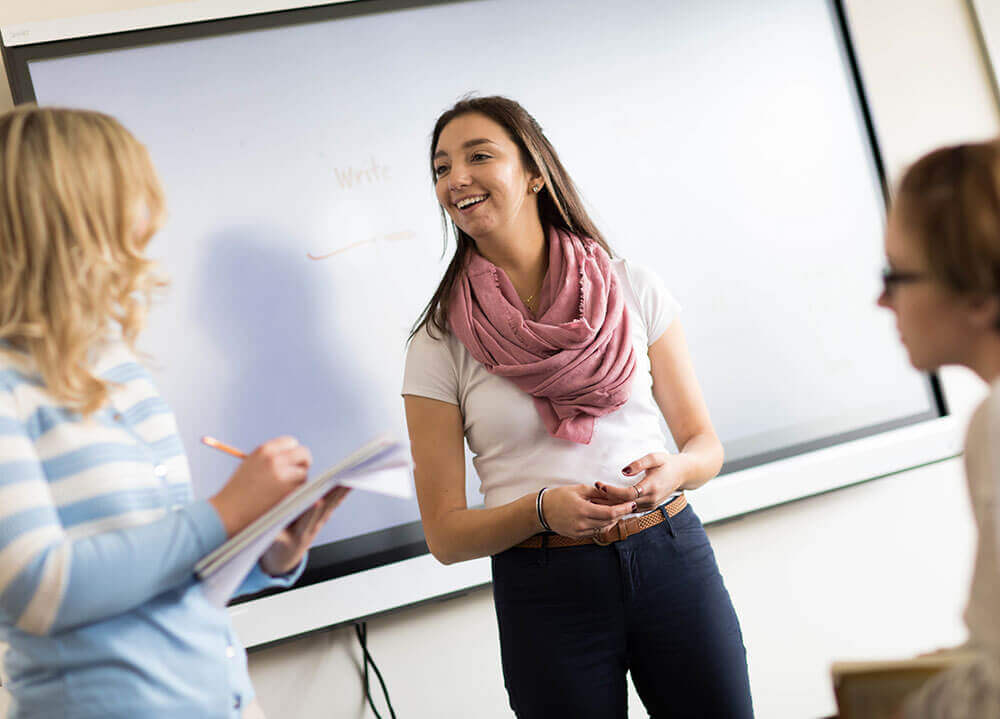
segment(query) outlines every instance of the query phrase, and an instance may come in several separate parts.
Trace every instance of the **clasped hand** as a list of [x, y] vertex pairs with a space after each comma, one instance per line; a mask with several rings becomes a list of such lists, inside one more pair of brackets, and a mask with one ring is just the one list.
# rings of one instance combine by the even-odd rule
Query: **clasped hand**
[[632, 462], [623, 469], [623, 476], [634, 477], [645, 473], [635, 485], [623, 487], [597, 482], [592, 486], [580, 485], [553, 488], [544, 493], [542, 510], [548, 524], [556, 534], [571, 537], [586, 537], [611, 528], [619, 519], [627, 514], [652, 510], [661, 504], [681, 486], [683, 479], [673, 466], [669, 454], [665, 452], [654, 452], [646, 455]]

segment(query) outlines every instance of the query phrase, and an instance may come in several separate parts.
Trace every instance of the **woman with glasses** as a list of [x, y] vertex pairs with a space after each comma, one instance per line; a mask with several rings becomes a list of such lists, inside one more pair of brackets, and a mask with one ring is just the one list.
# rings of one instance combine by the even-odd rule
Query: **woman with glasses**
[[[491, 555], [504, 678], [512, 708], [519, 718], [564, 717], [605, 719], [627, 716], [626, 673], [630, 674], [644, 704], [652, 716], [745, 718], [752, 716], [745, 653], [739, 624], [704, 530], [682, 492], [702, 485], [718, 473], [724, 457], [689, 359], [676, 303], [653, 272], [614, 256], [587, 214], [570, 177], [536, 121], [518, 103], [502, 97], [464, 99], [438, 118], [431, 139], [430, 166], [438, 201], [458, 241], [455, 256], [417, 326], [408, 351], [403, 391], [422, 520], [429, 548], [444, 564]], [[485, 496], [485, 508], [466, 507], [464, 439], [469, 443]], [[668, 454], [660, 420], [665, 417], [680, 453]]]
[[1000, 717], [1000, 482], [1000, 140], [942, 148], [923, 157], [904, 173], [888, 221], [885, 243], [888, 267], [884, 274], [884, 290], [878, 302], [895, 314], [898, 332], [914, 367], [929, 372], [946, 365], [964, 365], [990, 385], [989, 394], [975, 411], [968, 429], [964, 457], [978, 540], [972, 583], [965, 618], [970, 638], [962, 648], [977, 657], [931, 680], [905, 704], [905, 719], [988, 719]]

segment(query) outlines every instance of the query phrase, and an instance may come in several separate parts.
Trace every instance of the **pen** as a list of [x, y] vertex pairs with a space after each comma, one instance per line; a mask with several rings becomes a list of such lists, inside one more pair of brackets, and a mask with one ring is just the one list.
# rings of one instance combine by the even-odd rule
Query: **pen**
[[201, 437], [201, 442], [207, 446], [221, 451], [241, 459], [245, 459], [247, 455], [241, 451], [214, 438], [206, 435]]

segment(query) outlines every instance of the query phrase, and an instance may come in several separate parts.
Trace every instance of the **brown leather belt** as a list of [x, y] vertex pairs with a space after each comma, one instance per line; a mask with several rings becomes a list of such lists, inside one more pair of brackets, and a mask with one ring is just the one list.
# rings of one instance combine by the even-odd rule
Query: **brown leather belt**
[[663, 509], [668, 517], [672, 517], [681, 512], [688, 504], [685, 494], [681, 494], [656, 510], [636, 517], [620, 520], [608, 530], [592, 535], [581, 537], [568, 537], [556, 534], [537, 534], [514, 546], [519, 548], [566, 547], [597, 544], [603, 546], [619, 541], [662, 523], [664, 519]]

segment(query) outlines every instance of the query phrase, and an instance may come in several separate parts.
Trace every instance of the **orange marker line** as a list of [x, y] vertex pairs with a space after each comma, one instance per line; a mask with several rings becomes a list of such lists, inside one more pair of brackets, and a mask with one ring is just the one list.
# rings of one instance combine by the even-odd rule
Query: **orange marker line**
[[343, 247], [322, 255], [315, 255], [307, 251], [307, 258], [317, 261], [326, 259], [346, 251], [379, 241], [392, 241], [409, 240], [416, 237], [416, 233], [412, 231], [402, 231], [379, 236], [375, 236], [369, 239], [358, 241]]
[[241, 459], [245, 459], [247, 455], [241, 451], [214, 438], [206, 435], [201, 438], [201, 442], [207, 446], [221, 451]]
[[335, 255], [363, 245], [375, 242], [376, 238], [371, 238], [371, 239], [359, 241], [335, 250], [323, 255], [314, 255], [308, 252], [306, 256], [313, 260], [321, 260], [326, 259]]

